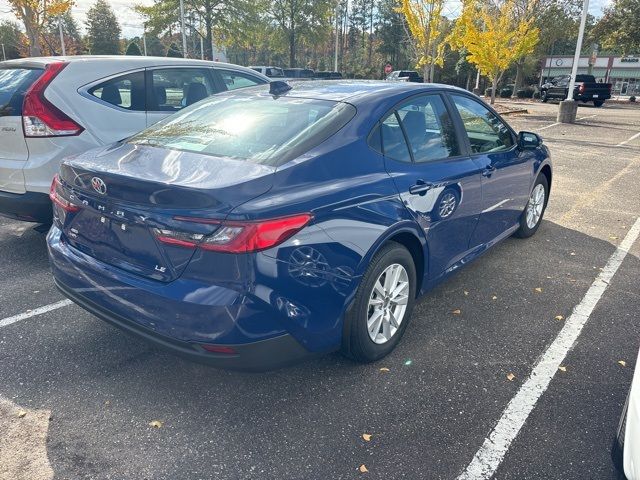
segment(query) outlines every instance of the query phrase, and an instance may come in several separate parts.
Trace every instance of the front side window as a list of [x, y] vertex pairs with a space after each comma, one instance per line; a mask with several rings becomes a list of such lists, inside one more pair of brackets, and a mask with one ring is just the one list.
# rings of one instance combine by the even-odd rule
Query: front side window
[[397, 111], [400, 118], [415, 162], [425, 162], [458, 156], [460, 152], [454, 126], [442, 99], [439, 95], [427, 95], [413, 99], [401, 106]]
[[88, 93], [102, 101], [121, 108], [134, 111], [146, 111], [146, 105], [144, 79], [144, 72], [136, 72], [113, 78], [89, 89]]
[[215, 89], [208, 73], [205, 69], [192, 68], [168, 68], [162, 69], [152, 70], [151, 74], [152, 84], [152, 90], [151, 101], [149, 107], [149, 111], [175, 112], [206, 98], [215, 93], [217, 93]]
[[343, 127], [355, 114], [355, 108], [348, 104], [329, 101], [282, 97], [275, 99], [270, 96], [225, 95], [214, 97], [169, 117], [130, 139], [130, 143], [154, 146], [270, 165], [280, 165], [298, 156], [321, 143]]
[[511, 149], [514, 144], [514, 140], [510, 130], [497, 116], [480, 103], [466, 96], [454, 95], [450, 95], [462, 119], [470, 144], [472, 153], [484, 153], [505, 151]]
[[218, 69], [217, 71], [219, 72], [225, 85], [228, 90], [232, 90], [259, 85], [265, 83], [264, 81], [255, 77], [242, 73], [230, 70], [226, 70]]

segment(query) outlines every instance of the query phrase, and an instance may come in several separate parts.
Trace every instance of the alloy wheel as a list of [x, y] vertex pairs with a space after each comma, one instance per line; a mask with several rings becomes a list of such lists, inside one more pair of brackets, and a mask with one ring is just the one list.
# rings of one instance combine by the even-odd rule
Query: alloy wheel
[[405, 317], [410, 289], [408, 273], [402, 265], [395, 263], [386, 268], [377, 279], [371, 292], [368, 305], [367, 330], [372, 341], [377, 344], [383, 344], [389, 341], [396, 333]]
[[541, 218], [544, 206], [545, 198], [545, 187], [541, 184], [537, 184], [531, 193], [526, 212], [526, 222], [529, 229], [535, 228]]

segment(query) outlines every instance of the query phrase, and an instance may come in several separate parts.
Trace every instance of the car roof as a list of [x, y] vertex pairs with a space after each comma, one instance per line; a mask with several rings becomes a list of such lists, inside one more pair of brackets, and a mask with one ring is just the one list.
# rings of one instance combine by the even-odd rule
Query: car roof
[[91, 63], [95, 62], [116, 64], [123, 67], [122, 71], [131, 68], [143, 67], [191, 65], [200, 65], [210, 67], [227, 68], [239, 70], [250, 70], [245, 67], [229, 63], [171, 57], [138, 56], [116, 55], [111, 56], [105, 55], [80, 55], [78, 56], [63, 56], [33, 57], [9, 60], [5, 62], [0, 62], [1, 66], [9, 66], [17, 64], [28, 64], [34, 66], [40, 65], [41, 66], [60, 61], [71, 63]]
[[[311, 81], [292, 81], [288, 82], [293, 88], [284, 95], [288, 97], [303, 98], [337, 101], [350, 103], [355, 105], [374, 100], [378, 100], [393, 95], [413, 92], [418, 93], [431, 90], [440, 90], [444, 89], [457, 92], [467, 92], [466, 90], [448, 85], [429, 83], [415, 83], [355, 80], [313, 80]], [[239, 94], [266, 94], [265, 86], [236, 90]]]

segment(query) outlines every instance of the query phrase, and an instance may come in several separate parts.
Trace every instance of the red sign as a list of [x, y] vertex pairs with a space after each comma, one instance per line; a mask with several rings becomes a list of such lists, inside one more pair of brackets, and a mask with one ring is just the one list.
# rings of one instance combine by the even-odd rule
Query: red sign
[[393, 69], [392, 65], [388, 63], [388, 64], [385, 65], [384, 70], [385, 74], [390, 74], [393, 70]]

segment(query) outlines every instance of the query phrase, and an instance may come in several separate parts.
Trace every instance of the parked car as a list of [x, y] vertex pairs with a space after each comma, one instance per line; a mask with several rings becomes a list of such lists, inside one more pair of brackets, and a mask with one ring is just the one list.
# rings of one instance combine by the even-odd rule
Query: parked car
[[216, 95], [126, 140], [67, 159], [51, 188], [55, 220], [47, 238], [54, 280], [64, 295], [104, 320], [192, 359], [232, 368], [268, 369], [313, 355], [339, 350], [361, 362], [375, 361], [392, 351], [406, 330], [416, 298], [511, 234], [527, 238], [538, 230], [549, 196], [552, 174], [548, 150], [536, 133], [515, 133], [491, 107], [464, 90], [443, 85], [379, 82], [317, 82], [294, 82], [293, 89], [284, 82]]
[[268, 66], [250, 66], [249, 68], [262, 74], [270, 78], [274, 78], [278, 79], [280, 78], [284, 78], [285, 76], [283, 69], [278, 67]]
[[394, 71], [389, 74], [386, 78], [387, 81], [401, 81], [408, 82], [423, 83], [424, 79], [417, 71], [403, 70], [397, 70], [399, 71]]
[[296, 68], [286, 68], [288, 69], [283, 69], [285, 77], [292, 79], [313, 79], [315, 75], [314, 71], [310, 69]]
[[326, 80], [338, 80], [343, 78], [342, 74], [340, 72], [330, 71], [319, 71], [315, 72], [315, 79]]
[[[596, 82], [594, 75], [577, 75], [575, 85], [573, 100], [585, 102], [593, 101], [595, 107], [599, 107], [603, 105], [607, 99], [611, 99], [611, 92], [612, 84], [606, 83]], [[562, 75], [554, 78], [541, 86], [541, 101], [546, 102], [551, 99], [564, 100], [568, 97], [568, 91], [570, 80], [570, 75]]]
[[51, 203], [48, 197], [49, 187], [63, 157], [128, 137], [187, 106], [218, 92], [270, 82], [268, 78], [252, 70], [234, 65], [206, 61], [137, 56], [89, 57], [70, 57], [32, 58], [0, 62], [0, 214], [22, 220], [51, 223]]
[[623, 473], [627, 480], [640, 480], [640, 354], [639, 354], [630, 390], [624, 405], [612, 450], [612, 457], [615, 465], [621, 473]]

